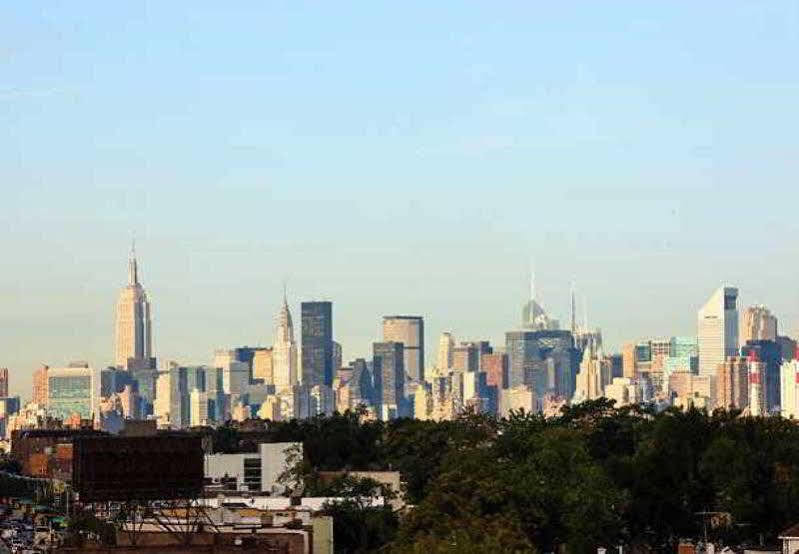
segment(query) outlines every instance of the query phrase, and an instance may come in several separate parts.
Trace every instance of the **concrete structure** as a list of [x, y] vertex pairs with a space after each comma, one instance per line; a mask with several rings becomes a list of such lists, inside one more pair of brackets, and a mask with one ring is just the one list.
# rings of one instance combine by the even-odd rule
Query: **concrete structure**
[[209, 424], [209, 413], [208, 396], [206, 392], [196, 388], [191, 391], [189, 396], [190, 410], [190, 426], [204, 426]]
[[472, 371], [478, 371], [480, 366], [480, 350], [478, 344], [473, 342], [463, 342], [453, 349], [453, 355], [452, 369], [463, 372]]
[[607, 399], [615, 401], [615, 407], [621, 407], [630, 404], [636, 404], [639, 400], [638, 387], [636, 383], [627, 378], [621, 377], [615, 377], [605, 388], [604, 395]]
[[403, 344], [405, 372], [414, 380], [420, 381], [425, 379], [424, 360], [425, 351], [424, 346], [424, 322], [422, 316], [401, 315], [383, 316], [383, 342], [398, 342]]
[[288, 470], [292, 464], [302, 457], [302, 443], [259, 443], [257, 452], [249, 453], [225, 454], [210, 454], [205, 456], [205, 478], [216, 484], [230, 483], [230, 489], [238, 491], [266, 492], [274, 495], [280, 495], [284, 493], [286, 486], [280, 482], [280, 476]]
[[130, 253], [128, 270], [129, 274], [128, 285], [121, 290], [116, 307], [115, 342], [115, 364], [119, 367], [127, 368], [130, 359], [133, 364], [147, 364], [152, 356], [152, 341], [151, 308], [145, 291], [139, 281], [135, 244]]
[[737, 303], [738, 289], [726, 286], [718, 289], [698, 312], [698, 331], [699, 373], [706, 376], [714, 375], [719, 364], [723, 363], [728, 356], [738, 356], [738, 342], [739, 336]]
[[64, 420], [76, 416], [83, 420], [92, 420], [99, 416], [99, 405], [101, 394], [101, 379], [99, 370], [87, 367], [50, 368], [47, 372], [48, 382], [47, 386], [48, 392], [46, 407], [48, 415]]
[[0, 397], [7, 397], [9, 389], [9, 370], [6, 368], [0, 368]]
[[398, 342], [382, 342], [373, 344], [373, 366], [376, 402], [379, 408], [379, 414], [382, 419], [390, 419], [404, 415], [404, 379], [405, 375], [404, 364], [403, 344]]
[[780, 346], [776, 341], [768, 340], [751, 340], [741, 346], [741, 355], [747, 357], [754, 354], [758, 360], [765, 364], [763, 379], [763, 391], [765, 403], [765, 409], [766, 413], [773, 413], [779, 411], [780, 399], [780, 367], [782, 363], [782, 351]]
[[782, 417], [787, 418], [799, 419], [799, 360], [791, 360], [783, 363], [781, 367], [781, 384], [780, 388], [781, 394], [780, 405]]
[[253, 379], [262, 381], [266, 384], [274, 384], [273, 348], [258, 349], [254, 354], [253, 360], [252, 375]]
[[592, 355], [590, 349], [586, 349], [583, 354], [583, 358], [576, 379], [575, 391], [573, 401], [578, 402], [589, 400], [594, 400], [604, 396], [604, 389], [611, 381], [611, 368], [609, 362], [601, 355], [601, 349], [596, 357]]
[[750, 341], [761, 340], [776, 341], [777, 335], [777, 319], [769, 310], [766, 306], [762, 305], [751, 306], [746, 308], [741, 315], [740, 335], [739, 344], [743, 345]]
[[635, 355], [636, 351], [634, 343], [628, 343], [623, 346], [622, 353], [622, 357], [623, 377], [634, 379], [637, 377], [636, 372], [636, 362]]
[[522, 385], [506, 389], [499, 390], [499, 406], [498, 410], [500, 417], [507, 417], [511, 411], [518, 411], [523, 410], [528, 413], [538, 411], [538, 406], [537, 397], [533, 387], [529, 385]]
[[445, 332], [440, 335], [436, 367], [439, 371], [443, 370], [445, 374], [447, 370], [453, 367], [454, 355], [455, 341], [451, 333]]
[[717, 366], [716, 383], [717, 400], [716, 407], [724, 409], [736, 408], [743, 409], [749, 405], [749, 365], [746, 358], [733, 356], [728, 358]]
[[311, 387], [318, 384], [332, 386], [333, 374], [333, 347], [332, 314], [332, 303], [325, 301], [319, 302], [301, 302], [301, 332], [302, 384]]
[[41, 406], [46, 406], [48, 393], [47, 390], [47, 376], [48, 366], [44, 365], [33, 373], [33, 387], [32, 402]]
[[490, 354], [485, 354], [480, 357], [480, 370], [486, 373], [486, 382], [488, 386], [494, 386], [500, 388], [507, 388], [508, 384], [508, 356], [503, 353], [492, 353]]
[[753, 416], [763, 416], [767, 414], [764, 387], [766, 364], [759, 360], [756, 352], [751, 352], [748, 358], [749, 402], [749, 413]]

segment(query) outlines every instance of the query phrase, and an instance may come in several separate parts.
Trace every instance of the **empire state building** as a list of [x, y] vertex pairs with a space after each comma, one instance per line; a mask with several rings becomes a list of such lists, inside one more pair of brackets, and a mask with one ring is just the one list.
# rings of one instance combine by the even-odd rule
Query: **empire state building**
[[128, 285], [121, 290], [116, 308], [115, 343], [115, 366], [127, 368], [129, 359], [135, 360], [134, 364], [139, 365], [148, 362], [152, 355], [152, 342], [150, 306], [146, 293], [139, 281], [135, 244], [130, 253], [128, 268]]

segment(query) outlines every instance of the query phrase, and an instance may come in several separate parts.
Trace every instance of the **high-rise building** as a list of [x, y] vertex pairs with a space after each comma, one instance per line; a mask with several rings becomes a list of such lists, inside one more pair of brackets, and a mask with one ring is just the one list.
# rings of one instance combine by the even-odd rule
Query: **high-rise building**
[[707, 376], [714, 375], [718, 365], [724, 362], [727, 356], [738, 356], [738, 315], [737, 304], [738, 288], [724, 286], [718, 289], [698, 312], [698, 339], [699, 361], [699, 374]]
[[333, 375], [333, 354], [332, 303], [328, 301], [302, 302], [301, 307], [301, 322], [302, 330], [301, 347], [302, 369], [302, 384], [312, 387], [320, 383], [332, 387]]
[[403, 342], [405, 373], [418, 382], [425, 379], [424, 363], [424, 324], [422, 316], [398, 315], [383, 317], [383, 342]]
[[797, 342], [789, 337], [785, 336], [780, 336], [778, 335], [776, 339], [777, 344], [780, 346], [783, 360], [791, 360], [796, 359], [797, 347]]
[[717, 366], [716, 381], [716, 407], [724, 409], [736, 408], [743, 409], [747, 407], [749, 403], [749, 365], [746, 358], [742, 357], [728, 357], [725, 361]]
[[33, 373], [33, 388], [32, 401], [39, 406], [42, 407], [46, 406], [48, 395], [48, 385], [47, 376], [48, 366], [44, 365]]
[[508, 384], [508, 356], [502, 353], [483, 354], [480, 359], [481, 371], [486, 372], [486, 380], [487, 386], [494, 386], [501, 389], [507, 388]]
[[774, 341], [770, 340], [751, 340], [741, 346], [741, 355], [745, 357], [750, 358], [753, 353], [758, 360], [764, 364], [763, 374], [762, 391], [764, 397], [764, 407], [765, 413], [772, 413], [779, 410], [780, 400], [780, 367], [782, 363], [782, 351], [780, 345]]
[[799, 360], [784, 361], [781, 367], [781, 385], [780, 389], [781, 393], [780, 405], [782, 417], [786, 418], [799, 419]]
[[269, 385], [274, 384], [273, 352], [273, 348], [266, 348], [262, 349], [259, 349], [254, 353], [252, 371], [253, 379], [260, 380]]
[[634, 379], [637, 377], [636, 372], [636, 351], [635, 344], [631, 343], [628, 343], [623, 346], [622, 355], [622, 369], [623, 377], [630, 379]]
[[455, 340], [451, 333], [445, 332], [440, 335], [436, 368], [445, 372], [453, 367], [454, 361], [454, 356]]
[[100, 372], [87, 366], [81, 367], [51, 368], [47, 371], [48, 386], [47, 384], [48, 395], [46, 406], [48, 414], [59, 419], [77, 418], [81, 420], [91, 420], [99, 418], [99, 403], [101, 395], [101, 383]]
[[335, 341], [334, 340], [333, 345], [332, 364], [334, 377], [337, 371], [342, 368], [343, 360], [343, 350], [341, 344]]
[[464, 342], [453, 349], [453, 358], [452, 369], [459, 371], [466, 372], [470, 371], [473, 372], [479, 370], [480, 360], [480, 353], [479, 346], [473, 342]]
[[762, 416], [766, 415], [766, 409], [764, 385], [764, 377], [766, 364], [758, 359], [757, 351], [751, 351], [748, 357], [749, 377], [749, 413], [753, 416]]
[[276, 318], [275, 333], [272, 358], [273, 374], [273, 382], [277, 390], [292, 389], [298, 382], [297, 359], [297, 347], [295, 342], [292, 318], [285, 293], [283, 305]]
[[7, 368], [0, 368], [0, 397], [8, 397], [9, 385], [9, 372]]
[[580, 361], [580, 352], [575, 348], [571, 332], [566, 330], [550, 330], [546, 331], [512, 331], [506, 333], [506, 352], [508, 356], [509, 388], [525, 385], [533, 385], [538, 400], [549, 394], [570, 398], [574, 395], [576, 376]]
[[576, 377], [576, 382], [574, 396], [574, 402], [579, 402], [598, 399], [604, 395], [605, 386], [611, 383], [612, 376], [610, 364], [608, 360], [604, 359], [600, 352], [597, 356], [593, 356], [588, 348], [583, 353], [583, 358]]
[[530, 290], [530, 299], [523, 305], [522, 312], [522, 328], [528, 330], [536, 331], [551, 330], [559, 330], [559, 321], [550, 317], [542, 307], [537, 300], [535, 285], [534, 273], [531, 273]]
[[131, 359], [134, 365], [150, 364], [149, 360], [152, 356], [151, 308], [145, 291], [139, 281], [136, 253], [133, 247], [129, 256], [128, 279], [128, 285], [121, 290], [116, 307], [115, 358], [115, 364], [119, 367], [127, 368]]
[[742, 345], [750, 341], [761, 340], [776, 341], [777, 333], [777, 319], [769, 310], [766, 306], [760, 305], [747, 307], [743, 312], [741, 316], [740, 335], [739, 343]]
[[404, 391], [404, 361], [403, 344], [399, 342], [381, 342], [373, 344], [373, 367], [376, 398], [380, 414], [383, 419], [389, 419], [403, 415]]

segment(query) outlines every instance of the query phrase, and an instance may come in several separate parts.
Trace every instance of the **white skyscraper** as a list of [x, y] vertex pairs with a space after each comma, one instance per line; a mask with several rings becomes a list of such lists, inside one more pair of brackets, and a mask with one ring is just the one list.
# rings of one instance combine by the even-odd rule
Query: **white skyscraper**
[[447, 370], [453, 367], [454, 355], [455, 341], [451, 333], [445, 332], [440, 335], [437, 359], [436, 369], [440, 370], [445, 375]]
[[287, 302], [286, 296], [284, 291], [284, 303], [276, 319], [275, 334], [272, 355], [274, 385], [278, 391], [290, 388], [297, 384], [298, 377], [297, 366], [297, 348], [294, 338], [294, 332], [291, 314]]
[[782, 417], [787, 418], [799, 419], [799, 361], [795, 360], [783, 362], [781, 369], [781, 382], [780, 393], [781, 391], [780, 405]]
[[115, 345], [115, 364], [120, 367], [127, 367], [129, 358], [143, 362], [148, 361], [152, 354], [152, 341], [150, 305], [145, 291], [139, 281], [135, 245], [131, 250], [129, 261], [129, 281], [127, 286], [121, 290], [116, 308]]
[[698, 312], [698, 339], [699, 361], [699, 375], [714, 376], [718, 365], [724, 363], [726, 356], [736, 356], [738, 352], [738, 342], [739, 336], [737, 303], [738, 289], [733, 287], [720, 287], [710, 298], [707, 302]]

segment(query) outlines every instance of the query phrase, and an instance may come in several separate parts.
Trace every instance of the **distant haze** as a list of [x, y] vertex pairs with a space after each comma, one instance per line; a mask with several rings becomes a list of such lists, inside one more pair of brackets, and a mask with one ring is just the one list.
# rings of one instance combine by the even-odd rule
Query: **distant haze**
[[332, 299], [335, 339], [343, 345], [344, 361], [370, 355], [385, 314], [424, 315], [428, 364], [435, 359], [438, 333], [450, 329], [458, 340], [488, 339], [504, 345], [504, 332], [516, 328], [528, 293], [529, 264], [534, 259], [538, 297], [545, 309], [567, 326], [570, 281], [588, 298], [588, 322], [603, 329], [608, 351], [641, 337], [696, 334], [696, 311], [717, 287], [727, 282], [740, 288], [740, 304], [765, 303], [779, 319], [781, 332], [793, 333], [799, 315], [797, 274], [799, 121], [796, 55], [799, 50], [799, 8], [795, 2], [764, 3], [446, 3], [253, 3], [242, 7], [188, 3], [17, 3], [5, 6], [0, 36], [0, 253], [0, 365], [11, 368], [11, 391], [30, 397], [31, 373], [41, 362], [55, 367], [80, 358], [102, 368], [113, 361], [113, 311], [119, 289], [127, 282], [127, 251], [135, 232], [143, 284], [153, 304], [154, 354], [163, 362], [210, 363], [214, 348], [270, 343], [285, 280], [297, 331], [301, 299]]

